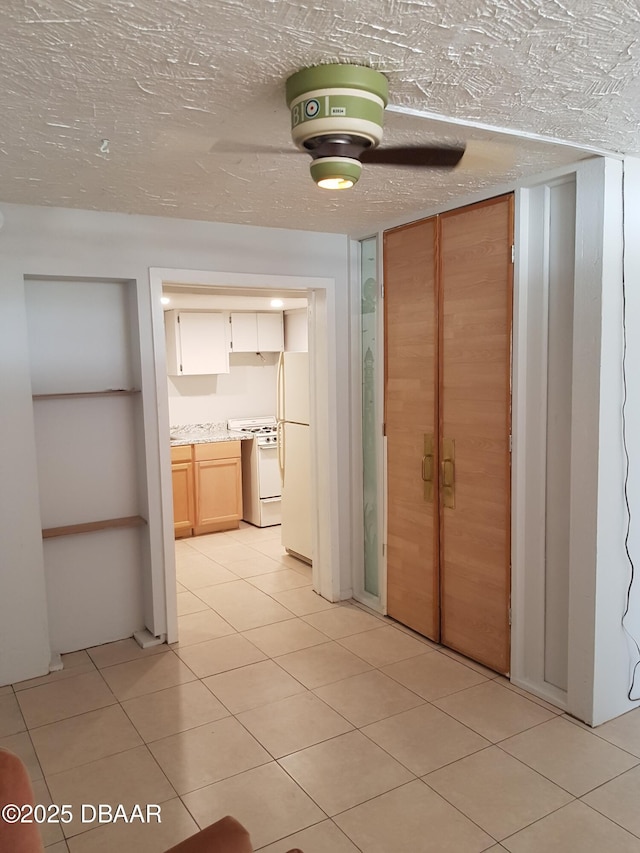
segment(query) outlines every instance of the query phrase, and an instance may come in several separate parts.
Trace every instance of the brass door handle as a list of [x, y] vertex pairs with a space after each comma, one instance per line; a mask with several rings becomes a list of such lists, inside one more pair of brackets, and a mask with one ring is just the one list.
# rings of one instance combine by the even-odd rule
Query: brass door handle
[[451, 509], [455, 508], [455, 441], [452, 439], [443, 439], [443, 457], [441, 465], [442, 475], [442, 494], [443, 506]]
[[443, 480], [443, 487], [448, 488], [453, 488], [455, 479], [455, 465], [453, 459], [444, 459], [442, 464]]
[[424, 434], [423, 439], [423, 453], [421, 467], [421, 477], [424, 484], [424, 500], [427, 502], [433, 502], [434, 482], [434, 438], [433, 434]]

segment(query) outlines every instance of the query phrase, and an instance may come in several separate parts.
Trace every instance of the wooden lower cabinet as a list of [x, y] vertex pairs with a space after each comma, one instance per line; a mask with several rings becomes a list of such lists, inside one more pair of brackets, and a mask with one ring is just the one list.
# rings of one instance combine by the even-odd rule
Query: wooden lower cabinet
[[193, 474], [192, 445], [171, 447], [174, 523], [175, 538], [179, 538], [192, 535], [195, 519], [194, 482]]
[[174, 528], [176, 538], [222, 531], [237, 528], [242, 517], [242, 483], [240, 441], [231, 441], [172, 447], [172, 464]]

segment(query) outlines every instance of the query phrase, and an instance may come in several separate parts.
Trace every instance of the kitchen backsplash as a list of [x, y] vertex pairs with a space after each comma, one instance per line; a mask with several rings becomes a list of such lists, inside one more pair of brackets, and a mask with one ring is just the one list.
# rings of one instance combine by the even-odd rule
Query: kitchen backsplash
[[168, 377], [169, 412], [171, 424], [217, 423], [226, 422], [227, 418], [254, 417], [275, 415], [276, 403], [277, 353], [267, 353], [262, 356], [250, 353], [230, 355], [230, 372], [226, 374], [199, 376]]

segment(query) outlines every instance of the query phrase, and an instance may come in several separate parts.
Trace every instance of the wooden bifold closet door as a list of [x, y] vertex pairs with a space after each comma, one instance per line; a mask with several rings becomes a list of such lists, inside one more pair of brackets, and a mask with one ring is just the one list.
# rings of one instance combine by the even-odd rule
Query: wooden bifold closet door
[[509, 609], [510, 584], [510, 436], [513, 196], [507, 195], [394, 229], [384, 234], [385, 326], [385, 424], [387, 451], [387, 614], [417, 631], [500, 672], [508, 673], [510, 646]]

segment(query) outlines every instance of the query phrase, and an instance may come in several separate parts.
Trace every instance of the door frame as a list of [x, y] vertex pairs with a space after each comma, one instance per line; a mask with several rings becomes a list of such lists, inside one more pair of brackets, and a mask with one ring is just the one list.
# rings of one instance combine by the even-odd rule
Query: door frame
[[313, 566], [312, 578], [314, 590], [332, 602], [340, 599], [340, 568], [337, 543], [331, 534], [334, 510], [337, 505], [338, 483], [330, 446], [329, 416], [330, 412], [327, 332], [330, 318], [335, 311], [333, 296], [335, 282], [333, 278], [161, 268], [149, 268], [153, 348], [156, 383], [156, 405], [158, 425], [159, 485], [161, 497], [161, 536], [155, 538], [152, 556], [152, 584], [145, 601], [152, 610], [156, 626], [165, 627], [167, 643], [178, 640], [177, 624], [176, 573], [171, 482], [170, 444], [167, 439], [170, 429], [163, 308], [160, 301], [164, 284], [188, 287], [234, 288], [240, 291], [281, 291], [304, 292], [309, 303], [310, 418], [315, 427], [311, 435], [311, 449]]

